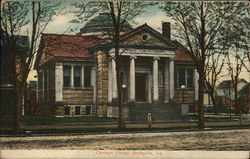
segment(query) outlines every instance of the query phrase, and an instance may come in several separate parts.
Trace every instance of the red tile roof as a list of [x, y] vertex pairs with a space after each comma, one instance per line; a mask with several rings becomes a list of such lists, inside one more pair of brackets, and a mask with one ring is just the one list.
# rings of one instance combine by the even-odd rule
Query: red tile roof
[[172, 41], [178, 48], [175, 52], [175, 61], [187, 61], [192, 62], [194, 61], [192, 57], [188, 54], [188, 50], [181, 44], [177, 41]]
[[43, 34], [43, 36], [42, 38], [44, 42], [45, 51], [50, 54], [54, 56], [67, 57], [83, 57], [87, 58], [88, 57], [92, 57], [91, 53], [90, 53], [89, 49], [101, 43], [104, 40], [102, 40], [96, 36], [84, 36], [72, 35], [52, 34]]

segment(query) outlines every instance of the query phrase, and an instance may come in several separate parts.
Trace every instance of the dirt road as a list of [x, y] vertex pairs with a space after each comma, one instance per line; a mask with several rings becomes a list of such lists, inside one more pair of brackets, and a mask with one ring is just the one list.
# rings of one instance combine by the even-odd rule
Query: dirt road
[[117, 150], [184, 150], [224, 150], [228, 151], [237, 150], [243, 150], [245, 151], [250, 150], [250, 129], [241, 129], [239, 130], [228, 130], [206, 131], [180, 132], [168, 132], [140, 133], [118, 134], [106, 134], [92, 135], [58, 136], [25, 137], [2, 137], [0, 143], [0, 149], [67, 149], [78, 149], [85, 150], [83, 149], [106, 150], [110, 149]]

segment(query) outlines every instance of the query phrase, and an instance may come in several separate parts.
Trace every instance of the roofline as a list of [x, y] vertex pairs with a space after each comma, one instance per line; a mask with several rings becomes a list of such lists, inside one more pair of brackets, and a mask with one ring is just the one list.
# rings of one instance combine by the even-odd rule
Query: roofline
[[[136, 48], [147, 49], [151, 49], [166, 50], [176, 50], [176, 48], [174, 47], [162, 46], [146, 45], [120, 45], [120, 48]], [[114, 48], [114, 44], [110, 43], [106, 43], [106, 44], [99, 45], [92, 48], [91, 50], [94, 51], [98, 49], [109, 49]]]
[[[171, 45], [176, 46], [174, 47], [179, 48], [169, 39], [168, 39], [162, 35], [162, 34], [151, 27], [146, 23], [142, 25], [137, 27], [138, 28], [135, 28], [132, 30], [128, 32], [123, 34], [122, 36], [121, 34], [121, 41], [126, 39], [127, 38], [131, 35], [133, 35], [139, 31], [145, 29], [145, 28], [152, 32], [158, 36], [163, 40]], [[125, 37], [122, 37], [123, 36]]]

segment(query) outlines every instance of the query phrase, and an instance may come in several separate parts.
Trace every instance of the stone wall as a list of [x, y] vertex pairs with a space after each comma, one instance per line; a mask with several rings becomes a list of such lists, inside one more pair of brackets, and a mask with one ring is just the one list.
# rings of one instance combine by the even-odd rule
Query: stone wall
[[96, 71], [97, 71], [96, 75], [97, 89], [97, 106], [96, 110], [97, 116], [107, 116], [107, 112], [108, 96], [108, 59], [106, 53], [103, 51], [98, 51], [97, 54], [97, 67]]
[[74, 105], [75, 104], [88, 104], [92, 105], [93, 103], [93, 88], [90, 88], [86, 89], [64, 89], [63, 92], [63, 103], [67, 105], [68, 104]]
[[[187, 89], [185, 90], [184, 91], [184, 103], [194, 103], [195, 98], [195, 94], [194, 89]], [[181, 103], [183, 98], [182, 95], [182, 90], [180, 89], [175, 89], [175, 94], [174, 98], [176, 102]]]

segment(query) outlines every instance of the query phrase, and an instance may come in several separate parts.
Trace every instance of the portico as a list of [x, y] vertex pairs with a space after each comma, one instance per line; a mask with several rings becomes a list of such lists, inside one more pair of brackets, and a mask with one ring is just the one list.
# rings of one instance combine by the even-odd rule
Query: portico
[[[127, 58], [128, 64], [127, 63], [128, 68], [125, 70], [124, 61], [120, 64], [124, 73], [128, 76], [128, 82], [126, 83], [127, 87], [127, 95], [128, 97], [127, 102], [131, 103], [132, 102], [143, 102], [152, 103], [159, 102], [159, 82], [160, 78], [159, 71], [160, 73], [159, 66], [159, 60], [165, 66], [160, 70], [164, 72], [162, 78], [165, 81], [161, 81], [164, 89], [164, 101], [169, 103], [169, 100], [173, 100], [174, 96], [174, 59], [174, 51], [157, 50], [153, 50], [127, 49], [123, 51], [122, 57]], [[117, 98], [117, 90], [115, 64], [115, 59], [112, 57], [109, 62], [109, 71], [108, 75], [109, 77], [109, 85], [108, 96], [109, 102]], [[148, 59], [148, 64], [147, 62], [148, 67], [140, 67], [140, 64], [144, 57]], [[111, 57], [114, 54], [111, 49], [110, 53]], [[138, 83], [138, 77], [142, 81]], [[141, 100], [138, 94], [139, 92], [141, 95]], [[144, 93], [145, 95], [145, 101], [144, 98]], [[144, 92], [140, 92], [140, 90]]]

